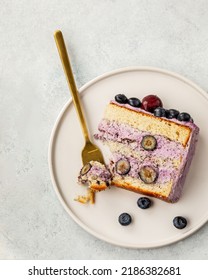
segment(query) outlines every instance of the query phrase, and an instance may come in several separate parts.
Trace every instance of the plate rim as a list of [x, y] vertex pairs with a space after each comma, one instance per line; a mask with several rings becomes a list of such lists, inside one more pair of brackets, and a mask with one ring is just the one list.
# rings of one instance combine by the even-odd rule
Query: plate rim
[[[155, 244], [148, 243], [135, 245], [126, 244], [114, 241], [109, 238], [98, 233], [90, 228], [84, 223], [70, 210], [61, 194], [60, 193], [58, 185], [57, 185], [53, 170], [53, 150], [55, 139], [56, 133], [60, 122], [65, 112], [72, 102], [72, 98], [71, 96], [59, 113], [54, 123], [50, 137], [48, 149], [48, 162], [50, 177], [52, 182], [53, 188], [61, 204], [65, 210], [69, 215], [80, 227], [93, 236], [99, 239], [115, 246], [132, 249], [150, 249], [162, 247], [170, 245], [178, 242], [190, 236], [197, 231], [204, 225], [208, 222], [208, 215], [205, 215], [200, 221], [197, 226], [183, 234], [181, 237], [176, 240], [166, 239]], [[140, 71], [155, 72], [165, 74], [173, 77], [184, 82], [195, 89], [208, 101], [208, 94], [198, 85], [187, 78], [178, 73], [161, 68], [148, 66], [130, 66], [116, 69], [99, 75], [86, 83], [78, 89], [80, 96], [89, 87], [98, 82], [108, 77], [126, 72]]]

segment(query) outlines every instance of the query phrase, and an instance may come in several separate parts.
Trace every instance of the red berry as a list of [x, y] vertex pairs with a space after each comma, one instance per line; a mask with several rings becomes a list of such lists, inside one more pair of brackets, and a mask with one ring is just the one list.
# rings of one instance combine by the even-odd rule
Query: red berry
[[148, 95], [142, 99], [142, 109], [143, 109], [149, 112], [153, 112], [156, 108], [161, 107], [163, 107], [162, 100], [161, 102], [160, 98], [155, 95]]

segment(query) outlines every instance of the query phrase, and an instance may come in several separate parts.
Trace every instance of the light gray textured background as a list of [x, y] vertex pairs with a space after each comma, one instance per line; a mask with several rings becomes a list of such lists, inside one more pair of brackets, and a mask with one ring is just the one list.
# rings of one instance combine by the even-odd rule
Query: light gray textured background
[[54, 122], [60, 111], [70, 97], [53, 38], [53, 33], [57, 28], [63, 31], [70, 54], [78, 86], [80, 87], [93, 78], [108, 71], [127, 66], [151, 66], [164, 68], [181, 74], [194, 81], [206, 91], [208, 90], [208, 0], [174, 0], [103, 0], [42, 0], [33, 1], [27, 0], [0, 1], [0, 138], [0, 259], [208, 259], [208, 223], [191, 237], [176, 244], [157, 249], [145, 250], [133, 250], [116, 247], [94, 238], [77, 225], [67, 214], [56, 197], [49, 175], [47, 157], [49, 138]]

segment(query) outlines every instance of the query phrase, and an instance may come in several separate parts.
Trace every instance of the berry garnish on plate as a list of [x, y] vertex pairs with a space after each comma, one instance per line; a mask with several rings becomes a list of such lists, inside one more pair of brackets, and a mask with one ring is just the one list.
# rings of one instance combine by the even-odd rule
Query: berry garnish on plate
[[150, 207], [151, 205], [151, 200], [149, 198], [145, 197], [140, 197], [137, 201], [137, 203], [138, 207], [142, 209], [146, 209]]
[[125, 226], [129, 225], [132, 221], [132, 220], [131, 216], [127, 213], [123, 213], [119, 216], [118, 220], [121, 225]]
[[181, 216], [176, 216], [173, 220], [173, 224], [176, 228], [181, 229], [185, 228], [187, 224], [187, 222], [186, 218], [185, 218]]

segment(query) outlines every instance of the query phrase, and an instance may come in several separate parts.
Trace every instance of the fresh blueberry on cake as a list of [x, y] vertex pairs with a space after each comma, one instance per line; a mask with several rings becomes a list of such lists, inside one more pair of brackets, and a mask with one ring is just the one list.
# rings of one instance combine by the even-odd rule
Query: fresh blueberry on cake
[[[149, 95], [140, 100], [134, 97], [129, 99], [124, 94], [115, 96], [115, 100], [110, 102], [107, 106], [103, 118], [99, 124], [97, 134], [95, 134], [95, 138], [100, 140], [109, 147], [112, 155], [110, 159], [109, 167], [112, 175], [112, 180], [111, 184], [117, 187], [162, 199], [168, 202], [176, 202], [181, 196], [183, 187], [195, 150], [199, 129], [194, 123], [190, 115], [185, 112], [180, 113], [177, 109], [164, 110], [162, 101], [155, 95]], [[87, 177], [92, 176], [90, 170]], [[90, 179], [94, 184], [96, 181]]]
[[78, 178], [78, 182], [85, 185], [88, 185], [91, 190], [96, 191], [100, 191], [104, 190], [111, 185], [111, 177], [112, 177], [110, 172], [105, 165], [97, 161], [90, 161], [90, 162], [83, 166], [81, 170]]

